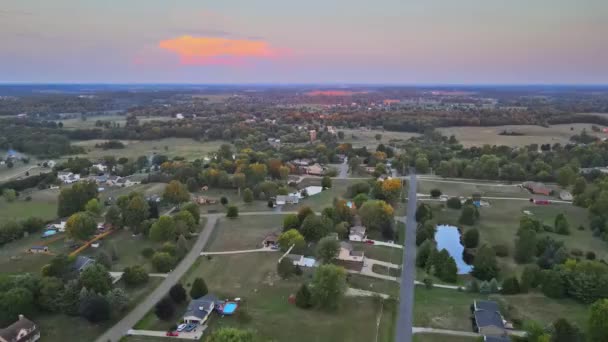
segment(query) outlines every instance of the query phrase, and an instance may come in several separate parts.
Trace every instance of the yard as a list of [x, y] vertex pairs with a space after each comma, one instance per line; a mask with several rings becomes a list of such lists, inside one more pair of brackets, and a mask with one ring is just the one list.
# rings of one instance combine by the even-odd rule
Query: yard
[[[479, 193], [483, 196], [494, 197], [506, 197], [527, 198], [531, 198], [532, 196], [529, 192], [516, 185], [497, 185], [490, 182], [478, 181], [477, 180], [465, 183], [441, 179], [422, 179], [418, 178], [418, 182], [417, 193], [422, 194], [429, 195], [431, 190], [438, 189], [445, 195], [452, 197], [457, 197], [461, 196], [466, 197], [470, 197], [475, 193]], [[484, 185], [485, 182], [489, 185]]]
[[403, 253], [403, 249], [396, 248], [384, 246], [371, 245], [369, 244], [353, 242], [352, 245], [355, 251], [363, 251], [366, 258], [374, 259], [400, 265], [402, 262]]
[[[11, 220], [21, 220], [33, 216], [38, 217], [44, 220], [51, 220], [56, 218], [58, 190], [48, 190], [39, 190], [25, 191], [20, 194], [19, 198], [12, 202], [7, 202], [4, 198], [0, 198], [0, 225]], [[31, 200], [25, 200], [27, 196], [31, 196]]]
[[208, 246], [205, 250], [210, 252], [253, 249], [260, 248], [263, 240], [269, 234], [275, 232], [282, 232], [283, 215], [255, 215], [253, 216], [243, 216], [233, 219], [225, 218], [221, 218], [209, 241]]
[[[29, 272], [35, 273], [39, 273], [42, 267], [48, 263], [51, 259], [53, 254], [65, 253], [67, 249], [64, 243], [63, 233], [56, 237], [52, 237], [43, 239], [40, 233], [36, 233], [29, 236], [12, 242], [5, 245], [0, 248], [0, 273], [10, 273], [17, 274]], [[49, 254], [32, 254], [26, 252], [31, 246], [49, 246]]]

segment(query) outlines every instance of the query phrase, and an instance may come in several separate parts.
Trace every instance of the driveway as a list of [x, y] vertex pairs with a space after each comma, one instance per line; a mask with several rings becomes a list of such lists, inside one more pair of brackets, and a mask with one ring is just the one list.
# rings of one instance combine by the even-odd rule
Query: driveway
[[348, 158], [344, 158], [344, 160], [342, 164], [340, 164], [339, 174], [337, 178], [341, 179], [345, 179], [348, 178]]
[[216, 226], [217, 220], [217, 216], [208, 216], [207, 222], [203, 230], [194, 245], [183, 260], [179, 264], [160, 285], [121, 320], [97, 339], [96, 342], [117, 342], [139, 321], [167, 294], [172, 286], [175, 285], [197, 259], [202, 251]]

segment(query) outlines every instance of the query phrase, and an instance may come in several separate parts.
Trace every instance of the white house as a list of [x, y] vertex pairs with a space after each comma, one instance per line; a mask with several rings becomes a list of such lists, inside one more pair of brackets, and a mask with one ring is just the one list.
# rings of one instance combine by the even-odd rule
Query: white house
[[71, 172], [59, 172], [57, 177], [65, 184], [71, 184], [76, 182], [80, 180], [80, 176], [79, 174], [75, 174]]
[[314, 267], [317, 261], [313, 258], [304, 257], [303, 255], [290, 254], [286, 257], [293, 261], [294, 266], [307, 267]]
[[46, 162], [46, 164], [48, 168], [52, 168], [56, 166], [56, 162], [54, 160], [50, 160]]
[[280, 195], [276, 196], [276, 205], [294, 204], [298, 204], [299, 202], [299, 197], [296, 195]]
[[55, 229], [59, 232], [65, 232], [66, 222], [67, 221], [62, 221], [59, 223], [51, 224], [48, 228]]
[[97, 169], [101, 172], [107, 172], [108, 170], [107, 166], [103, 164], [99, 163], [95, 164], [94, 164], [90, 167], [93, 169]]
[[348, 243], [344, 242], [340, 242], [340, 249], [337, 258], [339, 260], [346, 261], [363, 262], [364, 260], [364, 255], [363, 251], [354, 251], [352, 245]]
[[362, 226], [354, 226], [350, 228], [349, 239], [350, 241], [354, 241], [359, 242], [364, 241], [366, 237], [366, 228]]
[[182, 113], [178, 113], [177, 115], [176, 113], [176, 119], [180, 120], [184, 119], [184, 115]]

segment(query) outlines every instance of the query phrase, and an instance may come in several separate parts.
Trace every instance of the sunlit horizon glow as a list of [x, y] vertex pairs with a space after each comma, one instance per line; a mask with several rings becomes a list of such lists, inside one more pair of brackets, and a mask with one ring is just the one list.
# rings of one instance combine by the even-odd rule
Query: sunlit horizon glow
[[94, 0], [85, 2], [77, 0], [4, 0], [0, 13], [0, 82], [169, 83], [274, 83], [479, 84], [608, 84], [608, 45], [605, 41], [608, 30], [608, 0], [586, 0], [579, 2], [568, 0], [513, 0], [506, 2], [479, 0], [430, 0], [422, 2], [395, 0], [347, 0], [292, 2], [281, 0], [250, 1], [242, 0], [203, 1], [197, 0], [166, 1], [162, 0]]

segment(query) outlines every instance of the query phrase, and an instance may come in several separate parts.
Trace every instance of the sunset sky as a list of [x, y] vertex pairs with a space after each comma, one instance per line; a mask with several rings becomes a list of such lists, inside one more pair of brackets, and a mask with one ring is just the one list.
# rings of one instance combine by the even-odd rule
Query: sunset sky
[[472, 84], [527, 84], [531, 83], [572, 84], [608, 84], [608, 1], [602, 0], [299, 0], [2, 0], [0, 7], [0, 82], [171, 83], [309, 83]]

